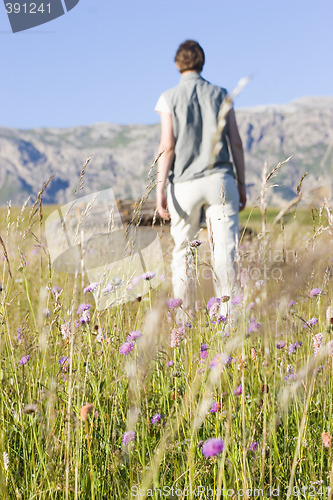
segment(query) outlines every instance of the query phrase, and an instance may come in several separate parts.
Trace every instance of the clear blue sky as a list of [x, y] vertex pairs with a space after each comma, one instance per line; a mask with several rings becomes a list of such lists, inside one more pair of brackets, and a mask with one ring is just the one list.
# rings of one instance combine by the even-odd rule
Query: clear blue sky
[[0, 5], [0, 62], [1, 66], [0, 125], [23, 128], [46, 126], [62, 127], [107, 122], [124, 124], [135, 123], [156, 123], [160, 120], [153, 109], [161, 91], [177, 84], [179, 77], [172, 61], [178, 45], [187, 38], [197, 39], [206, 51], [206, 63], [203, 74], [207, 80], [231, 90], [242, 76], [252, 75], [253, 79], [238, 98], [236, 104], [238, 108], [275, 103], [286, 103], [302, 96], [324, 96], [333, 94], [333, 68], [332, 59], [333, 37], [333, 0], [327, 0], [91, 0], [80, 0], [79, 4], [71, 11], [47, 24], [24, 32], [12, 34], [3, 1]]

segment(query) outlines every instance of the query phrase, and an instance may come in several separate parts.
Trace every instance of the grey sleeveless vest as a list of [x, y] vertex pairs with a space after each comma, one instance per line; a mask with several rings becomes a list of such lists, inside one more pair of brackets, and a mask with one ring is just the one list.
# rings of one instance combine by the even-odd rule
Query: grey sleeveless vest
[[211, 160], [212, 138], [217, 126], [217, 117], [221, 104], [227, 93], [226, 89], [210, 84], [197, 73], [191, 72], [181, 76], [180, 83], [175, 87], [163, 93], [172, 114], [175, 143], [175, 154], [174, 163], [169, 176], [169, 181], [173, 183], [190, 180], [214, 173], [222, 169], [234, 176], [233, 166], [230, 160], [228, 145], [226, 137], [228, 132], [226, 125], [221, 138], [222, 146], [212, 168], [208, 168]]

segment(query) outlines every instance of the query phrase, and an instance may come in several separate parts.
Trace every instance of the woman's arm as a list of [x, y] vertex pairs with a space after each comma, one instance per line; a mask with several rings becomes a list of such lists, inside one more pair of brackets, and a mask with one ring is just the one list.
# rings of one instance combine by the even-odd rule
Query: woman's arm
[[233, 108], [231, 108], [228, 114], [227, 121], [228, 119], [228, 134], [230, 146], [236, 170], [237, 176], [238, 189], [240, 197], [240, 211], [244, 208], [246, 204], [246, 196], [245, 173], [245, 167], [243, 147], [236, 120], [235, 113]]
[[161, 112], [161, 136], [159, 150], [162, 154], [158, 162], [157, 184], [156, 191], [156, 206], [159, 214], [163, 219], [168, 220], [170, 219], [169, 213], [167, 209], [167, 204], [165, 190], [167, 180], [170, 169], [172, 166], [174, 158], [174, 152], [175, 144], [173, 132], [172, 115], [165, 112]]

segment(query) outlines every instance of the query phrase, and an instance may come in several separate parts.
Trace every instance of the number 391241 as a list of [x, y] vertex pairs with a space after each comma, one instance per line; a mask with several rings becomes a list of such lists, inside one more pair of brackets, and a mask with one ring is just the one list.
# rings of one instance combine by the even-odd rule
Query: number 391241
[[39, 13], [43, 14], [46, 13], [51, 14], [51, 3], [46, 4], [42, 3], [39, 5], [33, 2], [20, 4], [16, 2], [14, 3], [9, 2], [5, 4], [7, 14], [35, 14]]

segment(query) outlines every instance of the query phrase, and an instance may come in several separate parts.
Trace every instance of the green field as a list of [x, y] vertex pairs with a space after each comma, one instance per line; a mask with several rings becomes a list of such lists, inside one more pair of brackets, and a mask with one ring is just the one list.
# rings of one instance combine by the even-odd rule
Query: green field
[[[279, 210], [268, 209], [266, 221], [259, 209], [247, 208], [240, 216], [241, 226], [253, 230], [241, 238], [239, 260], [242, 289], [236, 305], [228, 304], [231, 314], [224, 318], [206, 307], [211, 291], [206, 243], [199, 248], [197, 266], [199, 302], [181, 330], [176, 320], [182, 307], [171, 309], [166, 300], [172, 297], [168, 276], [164, 285], [155, 289], [152, 277], [150, 293], [140, 299], [100, 311], [96, 310], [93, 292], [82, 293], [88, 283], [85, 275], [60, 273], [52, 269], [45, 238], [44, 221], [54, 208], [37, 204], [34, 209], [1, 209], [1, 371], [0, 497], [4, 499], [109, 499], [136, 498], [299, 498], [329, 498], [329, 488], [333, 489], [333, 468], [331, 443], [333, 407], [332, 398], [333, 329], [332, 286], [332, 215], [329, 210], [300, 208], [275, 221]], [[170, 237], [165, 229], [162, 238], [167, 268], [170, 256]], [[139, 329], [143, 336], [127, 342], [128, 334]], [[77, 312], [80, 304], [89, 304], [88, 313]]]

